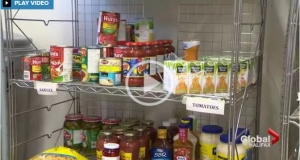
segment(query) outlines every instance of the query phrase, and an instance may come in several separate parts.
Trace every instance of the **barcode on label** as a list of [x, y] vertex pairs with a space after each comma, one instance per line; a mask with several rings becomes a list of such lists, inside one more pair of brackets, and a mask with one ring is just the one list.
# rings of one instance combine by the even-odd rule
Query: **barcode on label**
[[30, 71], [25, 71], [24, 70], [23, 75], [24, 80], [30, 80]]

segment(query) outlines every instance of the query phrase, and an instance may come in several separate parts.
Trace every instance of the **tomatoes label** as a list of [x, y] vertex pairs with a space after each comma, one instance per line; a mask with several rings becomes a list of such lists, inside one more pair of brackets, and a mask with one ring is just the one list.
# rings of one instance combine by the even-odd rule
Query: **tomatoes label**
[[171, 158], [171, 150], [166, 148], [152, 148], [152, 160], [170, 160]]

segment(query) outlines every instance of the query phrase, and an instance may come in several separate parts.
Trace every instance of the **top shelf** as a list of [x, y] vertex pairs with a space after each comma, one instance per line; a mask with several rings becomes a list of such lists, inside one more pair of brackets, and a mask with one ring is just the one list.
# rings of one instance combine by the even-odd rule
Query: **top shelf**
[[[58, 83], [58, 86], [57, 91], [77, 92], [84, 93], [88, 93], [101, 94], [108, 95], [125, 96], [129, 96], [130, 94], [136, 98], [154, 99], [159, 100], [165, 97], [166, 96], [168, 96], [168, 92], [167, 92], [163, 90], [163, 86], [162, 84], [155, 87], [150, 90], [146, 91], [141, 87], [131, 87], [129, 88], [130, 92], [127, 91], [125, 86], [116, 86], [112, 87], [106, 86], [101, 86], [97, 84], [87, 84], [79, 82], [69, 82], [67, 83]], [[229, 103], [230, 98], [228, 93], [223, 93], [225, 94], [202, 94], [192, 95], [194, 94], [176, 95], [172, 94], [165, 100], [171, 101], [182, 102], [184, 96], [200, 97], [207, 98], [217, 99], [221, 99], [226, 101], [226, 103]], [[11, 83], [16, 85], [22, 88], [34, 88], [34, 81], [23, 80], [17, 79], [10, 79]], [[244, 90], [240, 91], [238, 95], [237, 101], [243, 97]], [[251, 86], [255, 86], [253, 84], [247, 88], [252, 88]]]

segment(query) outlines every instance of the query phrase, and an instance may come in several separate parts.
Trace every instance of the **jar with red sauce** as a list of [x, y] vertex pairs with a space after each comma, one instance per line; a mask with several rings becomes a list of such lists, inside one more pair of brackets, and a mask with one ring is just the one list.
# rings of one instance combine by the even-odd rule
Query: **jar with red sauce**
[[125, 131], [129, 129], [128, 128], [123, 126], [115, 126], [112, 128], [113, 132], [113, 136], [118, 139], [118, 143], [120, 143], [120, 142], [123, 137]]
[[122, 120], [120, 118], [114, 117], [109, 117], [103, 120], [103, 125], [102, 129], [112, 129], [113, 126], [118, 126], [119, 124]]
[[115, 47], [114, 48], [114, 57], [117, 58], [122, 58], [124, 53], [124, 51], [125, 53], [128, 48], [128, 46], [117, 46]]
[[175, 53], [175, 48], [176, 47], [172, 46], [172, 42], [174, 41], [171, 40], [159, 40], [163, 42], [163, 46], [165, 50], [165, 55], [164, 59], [167, 60], [168, 60], [168, 57], [170, 53]]
[[104, 145], [108, 143], [118, 143], [118, 139], [114, 137], [113, 136], [113, 132], [114, 131], [106, 129], [108, 130], [101, 130], [96, 144], [96, 150], [97, 160], [101, 160], [103, 155], [103, 153]]
[[150, 120], [145, 120], [141, 121], [142, 125], [147, 127], [145, 133], [146, 131], [146, 133], [150, 138], [150, 145], [151, 147], [154, 142], [155, 142], [157, 135], [157, 130], [153, 127], [154, 123], [154, 121]]
[[136, 117], [129, 117], [125, 119], [125, 122], [130, 122], [135, 124], [135, 126], [141, 125], [140, 124], [141, 121], [140, 118]]
[[147, 68], [147, 74], [152, 77], [155, 78], [156, 78], [156, 62], [157, 58], [156, 51], [154, 47], [154, 42], [143, 42], [144, 44], [144, 49], [146, 52], [147, 60], [149, 60], [149, 62]]
[[[104, 144], [104, 147], [102, 159], [105, 160], [119, 160], [120, 158], [120, 153], [119, 144], [113, 143], [108, 143]], [[97, 160], [99, 160], [98, 158]]]
[[[143, 48], [143, 43], [137, 42], [129, 42], [125, 44], [127, 45], [129, 49], [124, 51], [123, 58], [123, 77], [122, 81], [124, 85], [126, 85], [130, 87], [143, 87], [144, 85], [144, 75], [147, 74], [147, 63], [145, 63], [147, 59], [146, 52]], [[139, 63], [143, 63], [144, 64], [139, 64]], [[126, 79], [128, 79], [127, 81], [126, 83]]]
[[140, 143], [136, 136], [137, 132], [133, 131], [125, 131], [124, 133], [124, 137], [121, 141], [120, 144], [121, 156], [121, 160], [137, 160], [139, 159], [139, 155]]
[[139, 160], [146, 160], [150, 159], [150, 139], [148, 135], [146, 135], [145, 130], [146, 132], [146, 127], [144, 126], [135, 126], [133, 129], [138, 132], [137, 135], [137, 137], [140, 143], [139, 156]]
[[135, 127], [135, 123], [131, 122], [121, 122], [120, 121], [119, 126], [125, 127], [129, 130], [132, 130], [133, 128], [134, 125]]
[[160, 64], [160, 65], [156, 65], [156, 78], [158, 81], [162, 81], [163, 71], [164, 68], [161, 65], [163, 65], [164, 61], [164, 57], [166, 53], [165, 48], [163, 46], [163, 42], [161, 41], [155, 41], [154, 44], [154, 49], [157, 56], [156, 55], [157, 59], [157, 63]]

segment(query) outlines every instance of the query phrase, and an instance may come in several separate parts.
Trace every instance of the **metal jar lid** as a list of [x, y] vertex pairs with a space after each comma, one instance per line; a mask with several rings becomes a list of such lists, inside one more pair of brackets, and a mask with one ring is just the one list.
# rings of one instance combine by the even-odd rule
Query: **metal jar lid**
[[109, 129], [104, 129], [106, 130], [102, 130], [101, 129], [100, 134], [108, 136], [113, 134], [113, 130]]
[[136, 135], [138, 133], [135, 131], [125, 131], [124, 134], [124, 136], [132, 137]]
[[145, 126], [136, 126], [132, 128], [135, 130], [141, 132], [145, 131], [147, 127]]
[[135, 124], [140, 122], [140, 119], [136, 117], [129, 117], [125, 119], [125, 122], [130, 122], [135, 123]]
[[154, 124], [154, 121], [152, 120], [144, 120], [140, 122], [143, 124], [149, 126]]
[[129, 128], [132, 128], [135, 124], [136, 123], [130, 122], [120, 122], [119, 125], [122, 126]]
[[129, 129], [127, 128], [129, 127], [119, 126], [115, 126], [111, 128], [113, 129], [112, 130], [115, 132], [123, 132]]
[[86, 116], [88, 117], [84, 117], [83, 120], [86, 122], [99, 122], [103, 119], [99, 116]]
[[105, 118], [103, 121], [104, 124], [117, 124], [121, 122], [122, 120], [120, 118], [114, 117], [107, 117], [109, 118]]
[[65, 119], [68, 120], [80, 120], [84, 117], [83, 116], [82, 114], [69, 114], [65, 116]]

